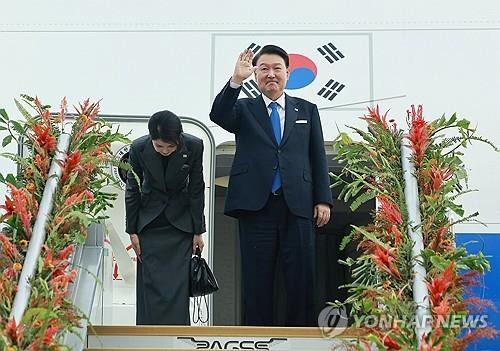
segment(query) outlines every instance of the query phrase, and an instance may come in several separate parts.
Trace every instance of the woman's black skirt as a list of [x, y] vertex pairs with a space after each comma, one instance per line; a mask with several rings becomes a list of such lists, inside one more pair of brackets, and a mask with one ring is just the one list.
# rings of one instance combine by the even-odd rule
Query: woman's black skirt
[[190, 325], [189, 302], [189, 274], [193, 235], [179, 230], [164, 221], [161, 226], [148, 226], [139, 235], [142, 262], [137, 261], [136, 314], [136, 325]]

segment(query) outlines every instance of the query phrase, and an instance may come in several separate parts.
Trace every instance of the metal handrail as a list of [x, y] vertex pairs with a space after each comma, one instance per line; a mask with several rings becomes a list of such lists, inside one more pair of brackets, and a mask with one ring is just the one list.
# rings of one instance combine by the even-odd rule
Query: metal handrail
[[414, 274], [413, 287], [413, 298], [417, 306], [415, 314], [416, 332], [419, 346], [423, 336], [430, 331], [430, 326], [428, 322], [430, 308], [429, 306], [428, 289], [425, 282], [426, 276], [426, 270], [420, 258], [420, 256], [424, 248], [423, 240], [421, 230], [421, 218], [419, 202], [418, 184], [415, 175], [415, 166], [412, 157], [412, 153], [408, 138], [403, 138], [401, 146], [401, 152], [402, 166], [404, 174], [405, 186], [404, 191], [409, 220], [408, 230], [413, 243], [412, 248], [412, 252], [413, 264], [412, 269]]
[[33, 275], [37, 266], [42, 247], [45, 241], [47, 220], [53, 208], [54, 198], [62, 173], [61, 163], [65, 160], [67, 151], [68, 151], [70, 142], [70, 134], [63, 133], [59, 136], [56, 149], [55, 155], [52, 161], [47, 180], [33, 229], [23, 267], [18, 284], [18, 290], [15, 296], [10, 316], [15, 320], [16, 324], [20, 323], [29, 303], [31, 291], [31, 286], [29, 282]]
[[62, 344], [72, 351], [80, 351], [84, 350], [86, 342], [89, 319], [91, 315], [97, 291], [100, 289], [99, 295], [102, 294], [103, 288], [98, 282], [97, 276], [101, 276], [103, 280], [104, 240], [105, 225], [101, 223], [93, 223], [87, 229], [87, 237], [84, 245], [78, 245], [73, 258], [72, 267], [77, 270], [77, 278], [70, 286], [71, 293], [69, 299], [75, 308], [81, 312], [85, 317], [80, 320], [79, 325], [70, 331], [66, 331]]

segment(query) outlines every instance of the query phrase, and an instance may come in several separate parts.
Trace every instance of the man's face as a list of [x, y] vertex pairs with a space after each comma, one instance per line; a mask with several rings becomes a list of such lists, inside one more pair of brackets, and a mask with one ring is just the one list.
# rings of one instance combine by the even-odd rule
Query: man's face
[[160, 153], [163, 156], [168, 156], [174, 152], [176, 151], [177, 147], [178, 146], [172, 143], [166, 142], [160, 139], [155, 139], [151, 141], [156, 152]]
[[275, 54], [262, 54], [256, 63], [256, 68], [255, 75], [260, 91], [270, 99], [275, 100], [281, 96], [285, 87], [289, 76], [289, 72], [282, 57]]

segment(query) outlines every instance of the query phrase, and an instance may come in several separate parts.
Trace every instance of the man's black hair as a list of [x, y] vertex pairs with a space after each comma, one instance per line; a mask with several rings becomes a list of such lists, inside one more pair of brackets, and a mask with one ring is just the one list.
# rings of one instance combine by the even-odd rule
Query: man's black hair
[[159, 139], [163, 141], [163, 142], [172, 143], [176, 145], [181, 145], [181, 134], [183, 130], [181, 122], [178, 116], [170, 111], [166, 110], [154, 113], [149, 120], [148, 125], [149, 133], [152, 139], [155, 140]]
[[253, 57], [252, 62], [252, 66], [256, 66], [258, 59], [262, 56], [260, 55], [269, 54], [274, 54], [279, 56], [282, 57], [285, 62], [286, 68], [290, 67], [289, 66], [289, 58], [287, 52], [283, 49], [275, 45], [266, 45]]

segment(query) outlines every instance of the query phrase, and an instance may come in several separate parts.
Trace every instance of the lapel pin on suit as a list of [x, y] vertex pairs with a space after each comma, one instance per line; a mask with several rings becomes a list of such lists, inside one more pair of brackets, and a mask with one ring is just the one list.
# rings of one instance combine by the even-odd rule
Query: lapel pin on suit
[[187, 154], [183, 154], [182, 156], [183, 158], [187, 158]]
[[298, 112], [298, 108], [294, 108], [294, 111], [297, 112]]

